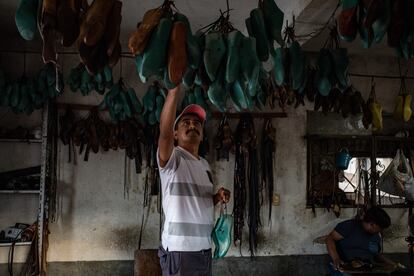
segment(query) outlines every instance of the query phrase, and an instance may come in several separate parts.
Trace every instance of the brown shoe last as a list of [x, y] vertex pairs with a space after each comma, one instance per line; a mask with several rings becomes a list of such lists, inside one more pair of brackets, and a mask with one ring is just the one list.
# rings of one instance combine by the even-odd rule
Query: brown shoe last
[[149, 10], [145, 13], [144, 18], [135, 31], [129, 38], [128, 46], [132, 54], [138, 55], [144, 52], [145, 48], [150, 37], [152, 31], [158, 24], [160, 20], [164, 13], [163, 9], [159, 8]]
[[358, 26], [357, 19], [357, 6], [352, 8], [348, 9], [342, 11], [339, 17], [338, 24], [339, 22], [339, 31], [342, 36], [353, 37], [356, 35]]
[[105, 39], [107, 47], [107, 56], [111, 56], [115, 48], [119, 42], [120, 28], [120, 26], [122, 18], [121, 12], [122, 8], [122, 2], [121, 2], [117, 0], [114, 4], [113, 8], [109, 16], [107, 27], [105, 33]]
[[84, 43], [89, 46], [92, 46], [97, 44], [104, 34], [106, 27], [108, 16], [114, 5], [115, 0], [94, 0], [94, 1], [87, 12], [85, 22], [84, 21], [85, 27], [85, 32]]
[[170, 37], [169, 49], [168, 56], [168, 70], [170, 81], [175, 84], [181, 82], [182, 77], [187, 67], [187, 61], [186, 40], [187, 30], [186, 25], [182, 22], [179, 21], [174, 23]]

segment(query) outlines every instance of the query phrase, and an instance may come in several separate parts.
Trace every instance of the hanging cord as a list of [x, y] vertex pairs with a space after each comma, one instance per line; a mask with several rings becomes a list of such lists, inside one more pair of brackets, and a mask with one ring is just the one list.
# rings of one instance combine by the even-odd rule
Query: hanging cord
[[292, 26], [289, 26], [289, 23], [287, 19], [286, 22], [286, 26], [284, 32], [284, 36], [283, 41], [284, 39], [285, 44], [289, 44], [296, 40], [295, 29], [295, 16], [293, 16], [293, 21]]
[[23, 55], [23, 76], [26, 77], [26, 52], [24, 52]]
[[227, 10], [223, 11], [221, 9], [219, 10], [220, 14], [219, 18], [213, 22], [199, 29], [197, 32], [202, 32], [200, 33], [204, 34], [208, 33], [212, 31], [217, 31], [223, 33], [228, 33], [234, 30], [235, 29], [230, 21], [230, 12], [234, 9], [230, 9], [229, 2], [230, 1], [226, 0], [226, 2]]

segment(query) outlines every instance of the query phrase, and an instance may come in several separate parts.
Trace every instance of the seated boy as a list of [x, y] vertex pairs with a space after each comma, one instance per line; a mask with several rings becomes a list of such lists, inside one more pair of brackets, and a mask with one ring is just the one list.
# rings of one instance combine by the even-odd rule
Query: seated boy
[[332, 232], [328, 236], [326, 241], [328, 253], [333, 261], [329, 265], [329, 271], [331, 276], [346, 276], [350, 275], [339, 271], [342, 265], [355, 261], [359, 261], [359, 263], [370, 264], [377, 262], [395, 266], [396, 264], [383, 256], [380, 252], [381, 248], [381, 239], [380, 232], [391, 225], [391, 220], [389, 216], [382, 208], [376, 207], [372, 207], [366, 211], [362, 220], [358, 219], [353, 219], [344, 221], [338, 224]]

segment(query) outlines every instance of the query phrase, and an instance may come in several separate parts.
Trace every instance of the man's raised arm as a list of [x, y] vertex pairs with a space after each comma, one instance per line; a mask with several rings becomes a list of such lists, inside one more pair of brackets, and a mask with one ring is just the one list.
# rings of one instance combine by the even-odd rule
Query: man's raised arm
[[159, 150], [159, 156], [160, 166], [163, 167], [166, 165], [172, 153], [174, 145], [174, 130], [173, 128], [176, 117], [177, 104], [180, 88], [179, 84], [175, 89], [169, 90], [161, 113], [160, 120], [160, 134], [158, 142]]

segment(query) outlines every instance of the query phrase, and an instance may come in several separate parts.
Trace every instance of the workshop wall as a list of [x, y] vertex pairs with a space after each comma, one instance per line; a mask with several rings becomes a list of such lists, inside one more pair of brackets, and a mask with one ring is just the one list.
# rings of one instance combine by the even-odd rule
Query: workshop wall
[[[134, 171], [134, 164], [127, 162], [125, 167], [125, 156], [123, 151], [90, 154], [88, 162], [84, 162], [81, 155], [76, 157], [76, 162], [68, 163], [68, 148], [59, 143], [58, 196], [58, 214], [56, 222], [50, 224], [50, 242], [48, 254], [48, 262], [100, 261], [115, 260], [133, 260], [133, 250], [137, 249], [142, 210], [144, 172], [138, 176]], [[308, 103], [306, 108], [287, 108], [288, 118], [273, 119], [273, 123], [277, 130], [277, 140], [275, 192], [280, 194], [280, 206], [274, 206], [271, 223], [267, 219], [268, 205], [262, 206], [262, 226], [259, 233], [259, 246], [256, 254], [260, 256], [281, 255], [326, 254], [325, 246], [313, 243], [314, 239], [328, 233], [337, 223], [354, 215], [356, 210], [350, 209], [343, 210], [338, 220], [333, 213], [319, 208], [315, 217], [311, 210], [306, 208], [306, 142], [303, 137], [306, 133], [306, 109], [313, 109], [312, 105]], [[406, 222], [407, 210], [388, 209], [393, 221], [392, 227], [386, 231], [384, 245], [386, 252], [406, 252], [406, 245], [403, 237], [407, 235]], [[398, 67], [395, 58], [358, 57], [351, 59], [351, 72], [390, 75], [398, 75]], [[216, 187], [223, 186], [232, 191], [234, 161], [232, 156], [229, 162], [216, 162], [213, 141], [218, 122], [213, 120], [209, 124], [210, 148], [208, 159], [214, 172]], [[1, 197], [0, 202], [0, 221], [3, 226], [5, 221], [12, 223], [20, 221], [19, 213], [36, 206], [32, 199], [23, 198], [15, 201], [9, 198]], [[159, 244], [159, 215], [157, 211], [158, 197], [153, 197], [148, 219], [145, 226], [142, 248], [156, 248]], [[394, 105], [394, 99], [399, 89], [399, 80], [377, 79], [377, 96], [386, 111], [392, 112]], [[0, 66], [14, 78], [19, 78], [23, 69], [23, 58], [21, 54], [0, 54]], [[0, 125], [10, 127], [17, 126], [17, 121], [27, 127], [34, 126], [40, 123], [39, 113], [32, 118], [13, 115], [10, 110], [0, 109]], [[128, 85], [133, 86], [141, 98], [147, 89], [139, 82], [135, 70], [133, 59], [122, 58], [122, 75]], [[58, 101], [71, 103], [98, 104], [103, 97], [95, 93], [83, 98], [79, 93], [74, 94], [68, 88]], [[60, 55], [63, 72], [67, 78], [69, 70], [77, 65], [78, 57], [74, 55]], [[42, 67], [40, 55], [27, 55], [27, 74], [32, 74]], [[365, 98], [369, 93], [371, 79], [354, 77], [352, 81], [355, 87], [360, 90]], [[7, 158], [0, 158], [0, 170], [21, 165]], [[8, 145], [6, 155], [17, 159], [17, 152], [22, 150], [20, 145]], [[249, 256], [248, 247], [248, 231], [246, 225], [241, 252], [243, 256]], [[24, 160], [30, 162], [35, 159], [38, 153], [27, 150]], [[7, 262], [8, 249], [0, 248], [0, 263]], [[233, 245], [227, 256], [240, 256], [239, 248]], [[20, 262], [24, 261], [24, 249], [20, 249], [16, 253], [16, 261]], [[114, 70], [114, 79], [119, 79], [120, 69], [119, 64]], [[414, 69], [413, 62], [407, 64], [403, 63], [404, 68], [409, 68], [409, 74]], [[408, 91], [413, 91], [414, 83], [408, 81], [407, 86]], [[258, 119], [255, 123], [259, 134], [262, 120]], [[231, 201], [227, 209], [231, 212], [233, 206]], [[231, 124], [235, 127], [237, 120], [232, 120]], [[5, 210], [8, 205], [13, 205], [12, 209]], [[80, 116], [87, 113], [79, 112]]]

